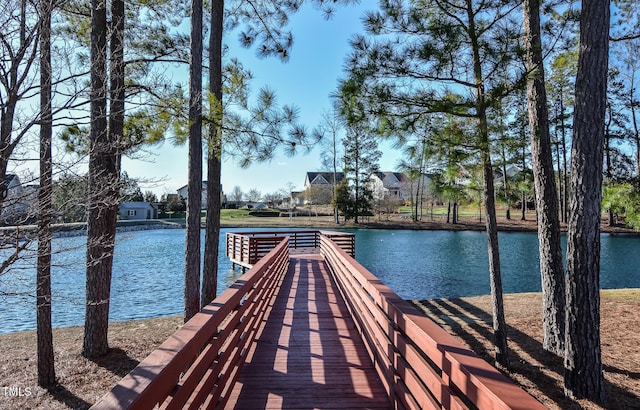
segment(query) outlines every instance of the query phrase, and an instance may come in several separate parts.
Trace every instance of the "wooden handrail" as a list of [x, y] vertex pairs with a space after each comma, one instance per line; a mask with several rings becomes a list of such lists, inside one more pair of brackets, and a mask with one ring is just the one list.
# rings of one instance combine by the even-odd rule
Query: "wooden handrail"
[[91, 408], [98, 409], [128, 409], [153, 408], [158, 405], [162, 408], [205, 408], [214, 407], [223, 408], [255, 339], [264, 323], [263, 318], [269, 314], [272, 300], [280, 287], [289, 262], [288, 238], [283, 238], [271, 251], [218, 297], [205, 307], [145, 359]]
[[[401, 298], [352, 258], [328, 233], [317, 233], [320, 251], [357, 327], [394, 408], [421, 409], [544, 409], [541, 404], [407, 302]], [[249, 243], [250, 236], [240, 237], [227, 236], [228, 248], [230, 241], [256, 244], [263, 240], [274, 248], [228, 289], [208, 305], [145, 359], [92, 407], [97, 409], [182, 408], [224, 408], [247, 357], [255, 346], [255, 337], [261, 332], [273, 301], [281, 285], [289, 263], [290, 236], [270, 235]], [[337, 240], [349, 243], [348, 234], [336, 233]]]
[[531, 396], [421, 313], [414, 306], [402, 299], [324, 235], [321, 239], [321, 252], [338, 286], [356, 324], [385, 387], [396, 408], [420, 409], [429, 408], [463, 409], [477, 407], [483, 409], [545, 409], [542, 405]]
[[355, 256], [355, 235], [351, 233], [331, 231], [305, 230], [297, 230], [293, 231], [269, 231], [236, 233], [230, 232], [226, 234], [226, 254], [233, 263], [247, 268], [252, 266], [272, 249], [278, 243], [285, 237], [290, 237], [289, 244], [290, 249], [297, 249], [318, 250], [320, 247], [320, 237], [324, 236], [330, 238], [340, 247], [353, 257]]

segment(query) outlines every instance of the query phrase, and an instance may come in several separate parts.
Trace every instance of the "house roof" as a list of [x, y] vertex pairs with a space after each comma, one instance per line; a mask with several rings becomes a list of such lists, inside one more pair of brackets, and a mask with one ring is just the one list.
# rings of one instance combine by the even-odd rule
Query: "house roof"
[[374, 175], [383, 182], [383, 186], [386, 188], [398, 188], [400, 184], [402, 184], [409, 181], [408, 177], [404, 173], [398, 172], [375, 172]]
[[130, 202], [124, 202], [118, 206], [121, 208], [126, 209], [137, 209], [150, 207], [154, 207], [154, 204], [153, 204], [149, 202], [143, 202], [134, 201]]
[[8, 195], [8, 191], [13, 181], [14, 181], [14, 179], [19, 186], [20, 182], [16, 174], [6, 174], [3, 181], [0, 181], [0, 197], [1, 199], [5, 199]]
[[[333, 180], [334, 172], [306, 172], [306, 179], [305, 184], [308, 180], [309, 185], [317, 185], [321, 184], [324, 185], [331, 184]], [[335, 172], [336, 183], [340, 183], [344, 178], [344, 172]]]
[[[208, 182], [206, 181], [202, 181], [202, 185], [205, 190], [208, 184]], [[180, 191], [187, 188], [188, 186], [189, 185], [185, 185], [181, 187], [176, 190], [176, 191]], [[222, 188], [222, 185], [221, 186]]]
[[0, 182], [0, 186], [5, 187], [9, 187], [15, 180], [15, 183], [20, 184], [20, 182], [16, 174], [6, 174], [3, 181]]

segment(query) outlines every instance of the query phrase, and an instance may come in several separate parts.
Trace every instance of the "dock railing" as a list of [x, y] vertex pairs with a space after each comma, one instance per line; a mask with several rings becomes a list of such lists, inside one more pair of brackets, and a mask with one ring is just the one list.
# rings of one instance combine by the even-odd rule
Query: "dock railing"
[[357, 326], [370, 356], [395, 408], [420, 409], [432, 408], [437, 409], [545, 409], [542, 405], [531, 396], [429, 319], [408, 302], [402, 299], [376, 277], [327, 238], [321, 239], [321, 252]]
[[232, 285], [190, 320], [145, 359], [92, 407], [96, 409], [149, 409], [158, 407], [163, 409], [198, 408], [224, 408], [226, 402], [248, 354], [252, 350], [255, 339], [264, 324], [262, 319], [268, 314], [289, 264], [288, 238], [282, 238], [278, 245]]
[[[370, 357], [395, 409], [545, 409], [540, 403], [403, 299], [351, 257], [345, 249], [353, 245], [340, 234], [337, 238], [345, 241], [340, 247], [332, 236], [325, 233], [317, 235], [318, 247], [357, 327]], [[255, 347], [255, 338], [260, 334], [281, 285], [289, 263], [291, 237], [280, 233], [271, 242], [275, 246], [244, 275], [175, 333], [93, 406], [97, 409], [186, 408], [224, 408], [245, 361]]]
[[274, 231], [256, 232], [226, 233], [226, 255], [229, 257], [233, 264], [248, 268], [252, 266], [270, 251], [285, 237], [289, 237], [289, 246], [291, 250], [295, 250], [299, 252], [310, 252], [319, 251], [320, 247], [320, 237], [326, 237], [332, 239], [335, 243], [351, 256], [355, 258], [355, 235], [351, 233], [334, 231], [312, 230], [294, 230], [290, 231]]

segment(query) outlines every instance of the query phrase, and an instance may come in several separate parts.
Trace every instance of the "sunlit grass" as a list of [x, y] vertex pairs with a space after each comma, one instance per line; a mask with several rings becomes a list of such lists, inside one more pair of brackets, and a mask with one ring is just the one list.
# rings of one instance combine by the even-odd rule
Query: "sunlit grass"
[[601, 294], [602, 298], [614, 300], [619, 300], [634, 301], [632, 300], [640, 301], [640, 289], [636, 288], [629, 288], [625, 289], [617, 289], [601, 290]]
[[220, 221], [239, 219], [249, 218], [251, 210], [247, 209], [222, 209], [220, 219], [222, 220]]

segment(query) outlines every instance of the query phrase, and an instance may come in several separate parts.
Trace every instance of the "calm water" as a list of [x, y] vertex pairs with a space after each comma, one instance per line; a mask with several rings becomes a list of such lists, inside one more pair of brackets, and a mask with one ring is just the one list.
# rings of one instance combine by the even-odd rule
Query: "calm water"
[[[467, 296], [489, 294], [489, 288], [486, 235], [480, 232], [356, 230], [356, 258], [366, 267], [402, 297], [408, 299]], [[110, 320], [116, 321], [181, 314], [183, 307], [184, 230], [152, 230], [118, 234], [113, 272]], [[81, 325], [84, 319], [85, 259], [85, 237], [54, 239], [53, 274], [52, 278], [54, 327]], [[35, 328], [35, 281], [34, 258], [25, 261], [0, 278], [0, 333], [4, 333]], [[504, 291], [508, 293], [540, 291], [538, 264], [537, 236], [532, 233], [500, 233], [501, 259]], [[624, 236], [602, 235], [601, 288], [640, 287], [640, 236]], [[230, 262], [224, 255], [224, 235], [228, 230], [240, 231], [244, 229], [223, 229], [220, 243], [219, 288], [220, 293], [240, 276], [242, 272], [231, 270]]]

